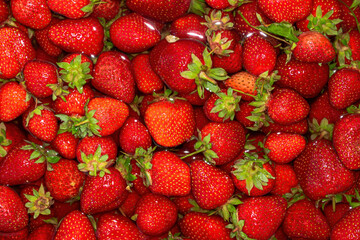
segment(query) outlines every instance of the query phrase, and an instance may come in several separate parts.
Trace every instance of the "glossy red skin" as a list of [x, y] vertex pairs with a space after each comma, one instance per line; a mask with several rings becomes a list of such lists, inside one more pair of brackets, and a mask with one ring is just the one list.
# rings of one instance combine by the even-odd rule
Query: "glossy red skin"
[[137, 214], [136, 223], [141, 232], [147, 235], [154, 236], [160, 235], [169, 231], [174, 225], [176, 223], [178, 210], [175, 204], [168, 198], [162, 195], [154, 194], [155, 193], [150, 193], [143, 196], [139, 201], [135, 210], [135, 214]]
[[135, 191], [130, 191], [127, 197], [124, 201], [120, 206], [119, 209], [121, 213], [130, 218], [131, 217], [135, 214], [135, 211], [137, 203], [140, 200], [141, 196]]
[[48, 36], [48, 33], [52, 25], [56, 24], [56, 23], [60, 22], [60, 19], [53, 17], [49, 25], [44, 28], [36, 30], [34, 35], [36, 40], [38, 44], [45, 52], [51, 56], [55, 57], [59, 56], [62, 52], [62, 49], [55, 45], [51, 42]]
[[230, 235], [231, 229], [226, 228], [227, 222], [223, 220], [220, 216], [214, 215], [209, 216], [204, 213], [194, 212], [190, 212], [183, 217], [180, 221], [179, 225], [182, 233], [191, 239], [204, 240], [216, 240], [220, 239], [227, 240], [231, 240]]
[[[220, 98], [216, 93], [212, 93], [210, 97], [208, 98], [203, 107], [205, 115], [210, 121], [217, 122], [228, 122], [232, 120], [229, 118], [225, 120], [225, 118], [224, 117], [220, 117], [218, 116], [219, 114], [218, 112], [216, 113], [211, 112], [211, 111], [215, 106], [215, 102]], [[224, 93], [227, 95], [227, 94], [226, 90], [222, 90], [220, 91]]]
[[273, 189], [271, 190], [271, 194], [282, 196], [287, 193], [291, 193], [291, 189], [296, 187], [298, 184], [297, 176], [296, 175], [292, 165], [288, 164], [274, 164], [275, 176], [275, 184]]
[[254, 34], [249, 37], [245, 39], [243, 46], [243, 66], [245, 70], [252, 74], [257, 76], [267, 71], [272, 72], [275, 66], [276, 62], [276, 53], [275, 49], [272, 44], [263, 37], [257, 34]]
[[51, 240], [54, 238], [56, 230], [55, 226], [50, 224], [43, 224], [30, 233], [27, 239], [28, 240]]
[[187, 94], [179, 94], [179, 97], [185, 98], [186, 100], [194, 106], [203, 106], [208, 98], [209, 98], [212, 93], [209, 91], [205, 89], [204, 90], [204, 94], [202, 98], [199, 95], [197, 91]]
[[347, 168], [352, 170], [356, 170], [360, 168], [360, 150], [359, 146], [360, 142], [360, 114], [349, 114], [351, 115], [346, 115], [339, 120], [335, 125], [333, 135], [333, 144], [336, 150], [341, 161]]
[[141, 239], [142, 235], [141, 233], [134, 223], [128, 218], [118, 214], [112, 213], [106, 213], [101, 215], [97, 223], [97, 228], [96, 235], [98, 240], [105, 240], [125, 239], [123, 240]]
[[268, 18], [275, 22], [279, 22], [286, 21], [290, 23], [294, 23], [302, 19], [307, 17], [310, 13], [313, 4], [313, 0], [296, 1], [288, 0], [257, 0], [258, 4], [260, 8]]
[[119, 171], [112, 167], [108, 168], [111, 174], [106, 174], [102, 177], [98, 176], [94, 177], [88, 175], [85, 180], [85, 184], [82, 192], [80, 197], [80, 201], [81, 209], [84, 213], [89, 214], [93, 214], [106, 211], [112, 210], [118, 208], [121, 204], [127, 197], [126, 182], [121, 175]]
[[[11, 144], [7, 146], [0, 146], [8, 153], [15, 147], [20, 143], [21, 143], [24, 138], [25, 138], [25, 134], [24, 133], [18, 126], [11, 122], [7, 123], [4, 123], [6, 128], [6, 135], [5, 133], [6, 139], [7, 139], [11, 141]], [[5, 158], [0, 156], [0, 162]]]
[[235, 73], [241, 70], [243, 66], [243, 48], [241, 44], [237, 43], [234, 47], [233, 52], [228, 55], [230, 56], [221, 56], [221, 57], [215, 54], [213, 56], [212, 54], [213, 68], [217, 68], [218, 67], [222, 68], [229, 74]]
[[210, 142], [212, 145], [211, 149], [219, 156], [213, 159], [216, 165], [221, 165], [226, 163], [230, 161], [240, 153], [243, 148], [245, 144], [245, 130], [243, 126], [239, 122], [235, 121], [233, 121], [226, 123], [219, 123], [211, 122], [202, 128], [201, 132], [202, 140], [206, 136], [210, 134]]
[[23, 142], [16, 147], [8, 153], [4, 160], [0, 164], [0, 184], [5, 185], [16, 185], [23, 184], [29, 182], [33, 182], [40, 179], [45, 173], [46, 169], [46, 162], [42, 163], [35, 163], [38, 158], [34, 159], [35, 160], [30, 160], [30, 156], [34, 150], [23, 150], [20, 148], [26, 145], [30, 144]]
[[60, 225], [57, 230], [54, 240], [70, 240], [75, 238], [79, 240], [96, 240], [95, 232], [88, 217], [82, 212], [77, 210], [70, 212], [62, 221]]
[[45, 174], [45, 183], [48, 190], [53, 198], [58, 201], [65, 202], [72, 199], [78, 195], [81, 187], [82, 187], [85, 180], [85, 174], [79, 171], [77, 167], [77, 162], [73, 160], [64, 159], [60, 159], [58, 163], [52, 164], [54, 171], [47, 171]]
[[90, 0], [76, 0], [71, 2], [55, 0], [47, 0], [47, 3], [50, 9], [54, 12], [64, 16], [67, 18], [74, 19], [79, 19], [84, 17], [87, 13], [81, 10], [81, 8], [85, 7], [86, 5], [90, 4]]
[[169, 22], [174, 20], [183, 15], [185, 15], [190, 5], [190, 0], [173, 0], [169, 1], [159, 0], [161, 1], [155, 0], [130, 0], [126, 2], [126, 5], [129, 9], [142, 15], [162, 22]]
[[347, 203], [340, 202], [335, 205], [335, 212], [331, 203], [326, 205], [323, 210], [324, 214], [328, 221], [330, 227], [333, 229], [337, 222], [345, 216], [351, 208], [349, 204]]
[[[88, 72], [92, 75], [94, 65], [92, 59], [88, 56], [84, 54], [76, 53], [71, 53], [73, 54], [68, 54], [61, 59], [61, 62], [65, 62], [69, 63], [75, 58], [79, 55], [81, 55], [81, 63], [85, 63], [85, 62], [89, 63], [89, 68], [90, 72]], [[61, 68], [58, 70], [60, 71], [63, 69]]]
[[227, 202], [234, 192], [234, 186], [233, 182], [231, 178], [228, 174], [214, 166], [210, 165], [202, 160], [196, 160], [190, 164], [191, 174], [191, 183], [192, 193], [194, 196], [196, 201], [201, 208], [209, 210], [214, 209], [221, 206]]
[[0, 0], [0, 23], [1, 23], [7, 19], [10, 14], [10, 10], [8, 5], [6, 1], [4, 0]]
[[52, 14], [47, 4], [47, 0], [30, 0], [32, 1], [24, 0], [12, 0], [11, 3], [11, 9], [13, 17], [20, 23], [30, 28], [35, 29], [42, 29], [46, 27], [50, 23]]
[[152, 47], [158, 43], [161, 39], [160, 31], [156, 28], [156, 24], [152, 21], [145, 18], [139, 14], [135, 13], [131, 13], [117, 19], [110, 27], [110, 39], [114, 46], [120, 50], [127, 53], [133, 53], [142, 52]]
[[205, 1], [207, 4], [208, 5], [212, 8], [217, 9], [224, 9], [230, 7], [231, 7], [231, 6], [228, 0], [205, 0]]
[[278, 228], [284, 219], [287, 206], [287, 203], [285, 199], [279, 196], [263, 196], [261, 197], [251, 197], [244, 200], [243, 203], [237, 206], [238, 220], [244, 220], [245, 224], [242, 230], [246, 235], [250, 238], [261, 240], [266, 240], [270, 238], [275, 232]]
[[0, 215], [0, 232], [15, 232], [20, 230], [26, 227], [29, 218], [25, 207], [19, 196], [12, 188], [5, 186], [0, 186], [0, 193], [1, 191], [0, 197], [1, 209], [3, 209]]
[[326, 64], [320, 65], [316, 63], [309, 63], [301, 62], [293, 58], [286, 64], [286, 55], [282, 53], [277, 59], [275, 70], [278, 70], [278, 75], [282, 77], [275, 83], [279, 86], [284, 87], [291, 88], [295, 90], [299, 93], [305, 98], [312, 98], [317, 96], [321, 91], [329, 79], [329, 66]]
[[88, 136], [86, 137], [81, 139], [78, 144], [76, 148], [76, 158], [80, 163], [84, 162], [81, 156], [81, 152], [82, 152], [87, 156], [91, 154], [94, 155], [94, 154], [100, 145], [101, 149], [101, 156], [106, 155], [108, 155], [108, 160], [106, 161], [111, 161], [109, 160], [115, 161], [117, 154], [118, 151], [117, 146], [114, 140], [111, 136], [103, 137], [94, 136], [90, 137]]
[[72, 133], [68, 132], [63, 132], [65, 133], [57, 134], [55, 138], [51, 143], [51, 145], [54, 149], [56, 151], [63, 157], [69, 159], [75, 159], [76, 155], [76, 147], [79, 141], [79, 139], [75, 137]]
[[339, 70], [331, 76], [328, 85], [330, 102], [332, 106], [338, 109], [343, 109], [349, 106], [359, 100], [360, 100], [360, 72], [357, 70], [349, 68], [344, 68]]
[[314, 203], [306, 199], [304, 199], [295, 203], [287, 209], [285, 217], [283, 224], [283, 229], [285, 234], [290, 238], [300, 238], [309, 239], [324, 240], [329, 239], [330, 235], [330, 228], [326, 219], [320, 209], [316, 208]]
[[181, 94], [187, 94], [193, 92], [196, 88], [195, 80], [183, 78], [180, 73], [188, 70], [188, 64], [192, 62], [191, 55], [193, 54], [199, 58], [203, 63], [203, 59], [202, 55], [204, 50], [204, 45], [200, 42], [195, 40], [189, 39], [181, 39], [173, 43], [169, 43], [164, 39], [153, 48], [150, 54], [150, 64], [153, 69], [168, 86], [172, 90], [177, 92]]
[[353, 172], [349, 170], [342, 164], [337, 155], [335, 150], [332, 146], [330, 141], [325, 139], [310, 141], [303, 152], [294, 160], [294, 169], [300, 185], [307, 197], [315, 201], [324, 198], [330, 194], [335, 194], [343, 192], [351, 188], [355, 183], [355, 177]]
[[103, 0], [102, 3], [103, 4], [96, 4], [91, 14], [92, 17], [99, 18], [99, 17], [103, 18], [107, 21], [109, 21], [116, 17], [116, 16], [120, 9], [121, 5], [121, 1], [117, 0]]
[[[98, 19], [89, 17], [85, 18], [77, 19], [65, 19], [55, 24], [50, 27], [48, 35], [52, 43], [67, 52], [74, 53], [84, 53], [88, 55], [98, 55], [102, 51], [103, 47], [104, 30], [100, 23]], [[69, 34], [72, 32], [74, 34]]]
[[35, 58], [35, 50], [31, 44], [29, 37], [23, 32], [17, 28], [8, 27], [4, 27], [0, 29], [0, 38], [4, 40], [0, 44], [0, 78], [7, 79], [13, 78], [20, 72], [27, 61]]
[[94, 88], [107, 95], [112, 97], [123, 101], [130, 104], [133, 100], [135, 95], [135, 81], [133, 75], [131, 71], [131, 65], [130, 61], [126, 55], [122, 53], [115, 51], [110, 51], [101, 53], [94, 68], [94, 77], [91, 82]]
[[283, 125], [276, 123], [269, 123], [269, 126], [265, 127], [264, 125], [261, 129], [261, 131], [266, 134], [267, 134], [270, 132], [282, 132], [289, 133], [302, 134], [306, 134], [308, 130], [308, 123], [307, 119], [305, 119], [293, 124], [287, 125]]
[[360, 208], [356, 207], [348, 211], [345, 216], [336, 223], [331, 232], [331, 239], [338, 240], [352, 240], [359, 239], [360, 237], [360, 227], [358, 219], [360, 215]]
[[188, 14], [175, 20], [171, 23], [170, 30], [170, 34], [180, 38], [192, 38], [201, 42], [206, 43], [206, 38], [205, 33], [207, 29], [206, 25], [200, 24], [206, 22], [204, 18], [198, 15], [192, 13], [188, 13]]

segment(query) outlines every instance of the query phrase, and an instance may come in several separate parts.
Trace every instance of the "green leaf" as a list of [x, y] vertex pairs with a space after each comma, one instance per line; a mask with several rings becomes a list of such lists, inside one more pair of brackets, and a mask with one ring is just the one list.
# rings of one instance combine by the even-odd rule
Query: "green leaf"
[[278, 35], [279, 36], [285, 37], [285, 38], [294, 42], [298, 42], [299, 40], [296, 35], [293, 25], [289, 23], [283, 22], [281, 23], [273, 23], [267, 26], [259, 26], [259, 28], [267, 32]]

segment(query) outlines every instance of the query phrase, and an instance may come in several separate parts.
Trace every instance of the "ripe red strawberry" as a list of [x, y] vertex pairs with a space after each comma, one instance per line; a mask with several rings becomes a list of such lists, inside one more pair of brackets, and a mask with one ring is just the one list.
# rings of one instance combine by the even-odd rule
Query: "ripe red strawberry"
[[136, 221], [137, 226], [144, 234], [152, 236], [157, 236], [166, 233], [173, 227], [177, 220], [177, 215], [178, 211], [176, 205], [169, 199], [165, 196], [151, 193], [145, 195], [140, 199], [138, 203], [135, 211]]
[[236, 43], [234, 47], [233, 52], [229, 53], [229, 56], [220, 56], [215, 54], [211, 55], [211, 56], [213, 63], [213, 67], [216, 68], [223, 68], [227, 73], [232, 74], [238, 72], [242, 69], [243, 65], [243, 48], [241, 44], [240, 43]]
[[335, 50], [331, 43], [329, 39], [322, 34], [318, 32], [314, 31], [310, 31], [302, 33], [298, 37], [299, 41], [296, 44], [296, 46], [293, 51], [293, 55], [297, 60], [309, 63], [327, 63], [333, 60], [336, 55]]
[[29, 231], [28, 228], [22, 228], [24, 229], [14, 232], [10, 232], [8, 233], [4, 232], [0, 232], [0, 237], [6, 239], [27, 239], [28, 235], [29, 235]]
[[0, 0], [0, 24], [6, 20], [10, 14], [10, 10], [8, 5], [6, 1], [4, 0]]
[[85, 181], [84, 187], [80, 197], [81, 210], [87, 214], [93, 214], [112, 210], [118, 208], [125, 199], [127, 197], [126, 182], [121, 175], [119, 171], [112, 167], [107, 169], [111, 172], [106, 174], [102, 177], [98, 176], [91, 176], [87, 175]]
[[7, 27], [2, 27], [0, 30], [0, 37], [2, 40], [0, 46], [0, 78], [7, 79], [14, 78], [22, 69], [27, 61], [35, 58], [35, 51], [28, 36], [23, 32], [17, 28]]
[[350, 189], [355, 182], [355, 178], [354, 173], [349, 170], [342, 164], [337, 155], [335, 150], [332, 146], [330, 141], [325, 139], [310, 141], [306, 146], [305, 150], [294, 160], [294, 169], [300, 185], [306, 196], [313, 200], [318, 200], [326, 197], [327, 195], [340, 193]]
[[94, 68], [94, 77], [91, 82], [94, 87], [101, 92], [107, 95], [112, 97], [123, 101], [130, 104], [133, 100], [135, 95], [135, 84], [133, 75], [131, 71], [131, 64], [127, 56], [119, 52], [113, 51], [110, 51], [101, 53]]
[[131, 10], [146, 17], [155, 19], [155, 20], [163, 22], [167, 22], [172, 21], [185, 14], [190, 6], [190, 0], [172, 0], [168, 1], [160, 0], [161, 1], [153, 0], [130, 0], [126, 2], [126, 6]]
[[230, 234], [231, 230], [225, 227], [229, 224], [220, 217], [221, 216], [213, 215], [209, 216], [208, 214], [197, 212], [190, 212], [183, 217], [180, 221], [179, 225], [182, 233], [186, 236], [194, 240], [216, 240], [220, 239], [225, 240], [230, 240]]
[[329, 239], [330, 235], [330, 228], [326, 219], [320, 209], [316, 208], [315, 204], [307, 199], [303, 199], [295, 203], [287, 209], [285, 217], [283, 224], [283, 230], [286, 235], [290, 238], [315, 239], [320, 240], [324, 240]]
[[46, 168], [46, 162], [36, 162], [40, 159], [38, 154], [34, 155], [34, 150], [25, 150], [21, 148], [30, 144], [23, 142], [9, 152], [5, 158], [0, 164], [0, 184], [5, 185], [15, 185], [22, 184], [35, 181], [41, 178], [45, 174]]
[[343, 218], [339, 220], [336, 224], [332, 229], [330, 237], [335, 240], [350, 239], [348, 240], [358, 239], [360, 238], [360, 234], [359, 227], [360, 229], [359, 221], [357, 221], [360, 215], [360, 210], [359, 206], [349, 210]]
[[263, 126], [261, 129], [262, 132], [266, 134], [270, 133], [271, 132], [281, 132], [288, 133], [301, 134], [305, 134], [308, 132], [308, 128], [309, 128], [307, 119], [304, 119], [299, 122], [288, 125], [283, 125], [276, 123], [269, 123], [269, 126]]
[[268, 18], [275, 22], [281, 23], [279, 22], [285, 21], [290, 23], [294, 23], [301, 20], [309, 15], [312, 8], [313, 0], [306, 0], [299, 2], [294, 1], [290, 0], [274, 0], [270, 1], [266, 0], [257, 0], [258, 4], [260, 8]]
[[265, 149], [269, 150], [268, 156], [270, 160], [280, 164], [287, 163], [291, 162], [293, 160], [304, 150], [306, 145], [306, 141], [304, 137], [298, 134], [283, 133], [280, 132], [276, 133], [271, 133], [268, 135], [264, 144]]
[[275, 69], [281, 77], [276, 83], [278, 85], [282, 87], [292, 88], [306, 98], [312, 98], [318, 95], [325, 85], [329, 79], [329, 67], [326, 63], [320, 66], [318, 63], [308, 63], [299, 61], [293, 58], [288, 62], [286, 62], [287, 54], [283, 54], [278, 57]]
[[275, 184], [272, 190], [271, 189], [271, 194], [282, 196], [287, 193], [291, 193], [291, 189], [297, 187], [298, 183], [297, 177], [293, 168], [292, 165], [288, 164], [274, 164], [273, 166], [275, 173]]
[[124, 216], [129, 217], [133, 216], [135, 213], [136, 206], [141, 197], [136, 191], [132, 191], [130, 192], [129, 192], [127, 197], [121, 205], [120, 204], [119, 210]]
[[54, 199], [58, 201], [65, 202], [70, 200], [78, 196], [80, 189], [83, 185], [85, 178], [85, 174], [79, 171], [77, 167], [77, 162], [73, 160], [64, 159], [60, 159], [58, 162], [52, 165], [53, 171], [46, 171], [45, 176], [45, 181], [46, 187], [49, 191], [51, 195]]
[[30, 28], [35, 29], [42, 29], [46, 27], [50, 23], [51, 19], [51, 12], [47, 4], [47, 0], [30, 0], [32, 1], [24, 0], [12, 0], [11, 3], [11, 9], [13, 17], [20, 23]]
[[258, 34], [254, 34], [246, 39], [243, 45], [243, 65], [245, 70], [252, 74], [257, 76], [267, 71], [270, 73], [274, 69], [276, 62], [276, 53], [275, 49], [272, 44], [263, 37]]
[[63, 132], [65, 133], [57, 134], [55, 138], [51, 143], [52, 148], [57, 152], [64, 158], [69, 159], [75, 159], [76, 155], [76, 147], [79, 141], [79, 139], [69, 132]]
[[[242, 228], [233, 230], [236, 232], [237, 231], [238, 236], [243, 236], [243, 234], [252, 239], [262, 240], [266, 240], [270, 238], [275, 232], [279, 227], [283, 220], [285, 215], [287, 204], [285, 199], [279, 196], [264, 196], [260, 197], [251, 197], [244, 200], [242, 204], [238, 205], [236, 210], [237, 216], [237, 221], [239, 221], [235, 224], [235, 228], [239, 223]], [[271, 219], [271, 221], [267, 220]], [[240, 231], [242, 234], [240, 235]]]
[[190, 212], [191, 212], [191, 208], [192, 208], [195, 206], [190, 203], [192, 201], [196, 201], [193, 195], [191, 194], [189, 194], [189, 195], [177, 197], [172, 198], [172, 201], [176, 204], [180, 214], [185, 215]]
[[2, 210], [0, 214], [0, 232], [15, 232], [20, 230], [26, 227], [28, 223], [29, 218], [25, 207], [19, 196], [12, 188], [5, 186], [0, 186], [0, 202]]
[[75, 19], [65, 19], [51, 26], [48, 33], [49, 38], [52, 43], [67, 52], [84, 53], [88, 55], [98, 55], [102, 51], [103, 47], [104, 30], [98, 19], [87, 17], [89, 18]]
[[356, 29], [357, 28], [357, 24], [356, 20], [354, 16], [355, 15], [358, 20], [360, 17], [360, 8], [355, 7], [350, 10], [349, 7], [351, 7], [353, 3], [353, 1], [351, 0], [343, 0], [338, 2], [342, 3], [341, 4], [342, 15], [341, 18], [343, 20], [341, 23], [341, 27], [343, 28], [344, 32], [346, 32], [352, 29]]
[[191, 184], [192, 192], [194, 196], [197, 203], [201, 208], [210, 210], [221, 206], [227, 202], [230, 198], [234, 192], [234, 185], [232, 180], [230, 176], [226, 173], [218, 168], [214, 166], [210, 165], [202, 160], [197, 160], [190, 163], [191, 175]]
[[[159, 30], [154, 22], [145, 18], [137, 13], [132, 13], [126, 15], [119, 18], [114, 22], [112, 24], [110, 28], [110, 39], [113, 44], [120, 50], [127, 53], [135, 53], [142, 52], [152, 47], [158, 43], [161, 39], [160, 31]], [[138, 40], [133, 41], [134, 37]]]
[[50, 30], [51, 26], [61, 21], [60, 20], [60, 19], [54, 17], [50, 20], [52, 21], [46, 27], [41, 29], [35, 30], [35, 34], [34, 34], [36, 41], [39, 45], [48, 55], [56, 57], [60, 55], [62, 53], [62, 49], [55, 45], [51, 42], [48, 36], [49, 28]]
[[164, 86], [163, 82], [156, 73], [152, 70], [149, 59], [149, 54], [139, 54], [132, 59], [131, 64], [131, 68], [133, 72], [134, 77], [137, 89], [142, 93], [146, 94], [150, 94], [153, 92], [158, 92], [162, 90]]
[[325, 216], [328, 222], [331, 229], [333, 229], [337, 222], [345, 216], [351, 208], [349, 204], [350, 203], [340, 202], [341, 203], [336, 203], [335, 208], [335, 212], [333, 204], [326, 204], [323, 210]]
[[64, 16], [67, 18], [74, 19], [79, 19], [85, 17], [88, 13], [92, 11], [94, 6], [97, 1], [95, 0], [75, 0], [71, 2], [62, 1], [58, 0], [47, 0], [47, 3], [50, 9], [54, 12]]
[[87, 216], [82, 212], [75, 210], [70, 213], [61, 221], [60, 225], [57, 230], [56, 233], [54, 240], [70, 240], [76, 238], [74, 239], [81, 240], [96, 240], [95, 232], [91, 223]]
[[13, 123], [0, 123], [0, 163], [8, 153], [20, 143], [25, 139], [25, 135], [21, 129], [16, 125]]
[[31, 107], [23, 114], [23, 119], [22, 121], [23, 127], [36, 137], [41, 140], [45, 142], [51, 142], [56, 136], [59, 128], [57, 119], [54, 114], [50, 109], [43, 105]]
[[359, 100], [360, 100], [360, 73], [358, 70], [350, 68], [344, 68], [335, 72], [330, 78], [328, 86], [330, 102], [335, 108], [339, 109], [343, 109], [349, 106]]
[[77, 201], [69, 203], [63, 202], [55, 201], [53, 205], [52, 206], [52, 212], [54, 212], [54, 216], [58, 219], [63, 219], [66, 215], [75, 210], [80, 210], [80, 201]]
[[156, 143], [162, 146], [167, 147], [174, 147], [179, 145], [190, 139], [194, 131], [195, 127], [195, 122], [193, 108], [191, 104], [184, 100], [173, 98], [175, 97], [170, 96], [171, 91], [166, 90], [164, 97], [160, 97], [158, 101], [152, 103], [147, 107], [144, 118], [145, 123], [152, 137]]
[[201, 23], [207, 22], [203, 18], [198, 15], [191, 13], [188, 14], [182, 17], [178, 18], [171, 23], [170, 30], [170, 34], [179, 38], [192, 38], [200, 41], [204, 43], [206, 43], [206, 39], [205, 34], [207, 27]]
[[257, 94], [256, 87], [255, 82], [256, 84], [256, 76], [244, 71], [242, 71], [233, 75], [228, 79], [224, 81], [225, 85], [232, 88], [236, 91], [236, 90], [240, 91], [239, 93], [241, 96], [242, 100], [248, 101], [252, 101], [254, 98], [250, 96], [241, 93], [251, 94], [249, 95], [255, 95]]
[[102, 0], [100, 3], [95, 5], [92, 12], [90, 16], [92, 17], [99, 18], [103, 18], [107, 21], [109, 21], [115, 18], [116, 16], [123, 7], [122, 5], [121, 7], [121, 1], [115, 0]]
[[101, 215], [97, 223], [97, 228], [96, 235], [98, 240], [113, 239], [117, 238], [127, 240], [138, 239], [142, 239], [142, 234], [134, 223], [130, 219], [119, 214], [111, 213], [106, 213]]
[[360, 168], [360, 151], [359, 147], [360, 139], [360, 114], [350, 114], [352, 115], [347, 115], [341, 118], [335, 125], [333, 135], [333, 144], [336, 150], [341, 161], [347, 168], [352, 170], [356, 170]]
[[38, 239], [45, 240], [51, 240], [54, 238], [56, 230], [55, 226], [51, 224], [43, 224], [32, 231], [28, 236], [27, 240], [40, 240]]

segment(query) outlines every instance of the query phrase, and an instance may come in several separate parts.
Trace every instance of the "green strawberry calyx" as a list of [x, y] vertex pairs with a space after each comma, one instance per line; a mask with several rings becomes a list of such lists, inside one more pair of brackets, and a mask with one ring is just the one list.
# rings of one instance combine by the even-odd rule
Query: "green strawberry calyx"
[[232, 29], [234, 25], [230, 20], [230, 18], [228, 14], [222, 14], [224, 13], [220, 10], [214, 10], [209, 14], [211, 15], [205, 15], [205, 21], [207, 21], [200, 24], [207, 26], [206, 27], [209, 29], [205, 32], [207, 36], [211, 36], [212, 32], [215, 31], [221, 30]]
[[360, 114], [360, 103], [359, 106], [353, 105], [350, 106], [346, 109], [348, 113], [353, 114]]
[[205, 64], [203, 64], [201, 60], [194, 54], [191, 54], [192, 62], [188, 64], [188, 70], [181, 72], [181, 76], [187, 79], [194, 79], [197, 86], [197, 91], [200, 97], [203, 98], [205, 89], [211, 92], [219, 92], [220, 90], [217, 84], [216, 80], [223, 81], [229, 78], [226, 71], [222, 68], [212, 68], [212, 60], [209, 51], [205, 47], [203, 54], [203, 59]]
[[245, 224], [245, 220], [239, 218], [237, 210], [231, 213], [231, 223], [226, 226], [226, 228], [231, 229], [230, 237], [232, 238], [236, 238], [238, 240], [256, 240], [249, 237], [242, 231]]
[[136, 161], [136, 165], [139, 167], [141, 171], [141, 175], [140, 175], [143, 179], [144, 185], [148, 187], [148, 186], [152, 185], [152, 180], [151, 175], [149, 171], [152, 167], [151, 161], [153, 156], [153, 152], [155, 151], [156, 147], [150, 147], [146, 150], [141, 147], [137, 148], [136, 147], [135, 154], [131, 157]]
[[30, 201], [25, 204], [25, 205], [28, 209], [28, 213], [33, 214], [34, 214], [34, 219], [36, 219], [40, 214], [43, 215], [50, 215], [51, 211], [50, 212], [50, 207], [54, 202], [53, 198], [50, 196], [50, 192], [45, 192], [44, 186], [41, 183], [41, 185], [38, 192], [34, 188], [33, 191], [33, 195], [24, 194], [24, 196]]
[[343, 33], [341, 28], [335, 38], [334, 44], [333, 44], [336, 51], [338, 57], [339, 67], [341, 67], [345, 66], [345, 60], [347, 59], [351, 61], [352, 60], [352, 51], [350, 47], [349, 46], [350, 37], [349, 32]]
[[103, 3], [107, 3], [101, 0], [90, 0], [90, 3], [87, 5], [81, 8], [81, 12], [82, 11], [86, 13], [91, 13], [93, 10], [96, 4], [97, 5]]
[[48, 148], [49, 144], [47, 143], [42, 144], [44, 145], [39, 145], [33, 142], [31, 142], [26, 140], [24, 141], [30, 144], [24, 146], [20, 148], [23, 150], [33, 150], [33, 151], [30, 156], [29, 160], [33, 160], [38, 159], [34, 162], [37, 163], [42, 163], [46, 161], [47, 163], [47, 169], [48, 171], [52, 171], [53, 169], [51, 165], [52, 164], [57, 163], [60, 159], [59, 154], [55, 151], [51, 149]]
[[334, 124], [329, 124], [328, 120], [326, 118], [322, 119], [320, 123], [319, 123], [314, 117], [313, 122], [309, 122], [309, 130], [311, 134], [311, 140], [318, 139], [323, 139], [332, 140], [333, 131], [334, 127]]
[[317, 5], [315, 16], [311, 14], [308, 16], [307, 20], [309, 20], [308, 26], [307, 26], [309, 30], [314, 31], [316, 31], [329, 36], [334, 36], [339, 34], [339, 30], [338, 30], [336, 25], [337, 25], [343, 21], [340, 19], [329, 19], [332, 15], [334, 12], [334, 10], [332, 10], [323, 15], [322, 10], [320, 4], [318, 7]]
[[124, 153], [117, 157], [115, 168], [119, 171], [122, 176], [126, 181], [129, 188], [134, 184], [130, 183], [138, 178], [133, 174], [130, 172], [132, 172], [132, 168], [131, 161], [133, 160], [131, 155]]
[[2, 147], [6, 146], [9, 146], [12, 142], [12, 141], [6, 138], [6, 127], [4, 123], [2, 121], [0, 124], [0, 157], [5, 157], [7, 155], [7, 151]]
[[237, 111], [240, 111], [239, 103], [241, 99], [241, 96], [236, 94], [232, 88], [228, 88], [226, 92], [227, 93], [225, 93], [221, 91], [215, 94], [220, 98], [215, 101], [215, 106], [211, 109], [210, 113], [218, 113], [218, 116], [224, 120], [224, 121], [228, 119], [233, 120]]
[[98, 173], [100, 177], [102, 177], [106, 174], [110, 174], [110, 172], [107, 168], [114, 162], [114, 159], [108, 159], [108, 155], [107, 154], [103, 155], [101, 153], [101, 145], [99, 145], [94, 154], [85, 155], [85, 153], [81, 151], [81, 158], [83, 162], [83, 163], [78, 164], [78, 169], [83, 172], [88, 172], [90, 176], [97, 176]]
[[228, 49], [230, 46], [233, 40], [230, 40], [229, 42], [228, 38], [221, 38], [221, 32], [217, 33], [213, 33], [213, 35], [211, 36], [207, 36], [207, 39], [210, 46], [211, 52], [211, 53], [215, 53], [216, 55], [223, 56], [229, 56], [229, 54], [235, 52], [232, 50]]

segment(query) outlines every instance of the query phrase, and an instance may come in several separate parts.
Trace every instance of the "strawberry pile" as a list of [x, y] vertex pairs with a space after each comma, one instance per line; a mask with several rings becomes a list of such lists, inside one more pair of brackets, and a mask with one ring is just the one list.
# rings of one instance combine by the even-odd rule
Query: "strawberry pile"
[[108, 240], [112, 239], [131, 240], [251, 240], [285, 239], [338, 240], [360, 239], [360, 120], [360, 0], [354, 0], [125, 0], [0, 0], [0, 240]]

